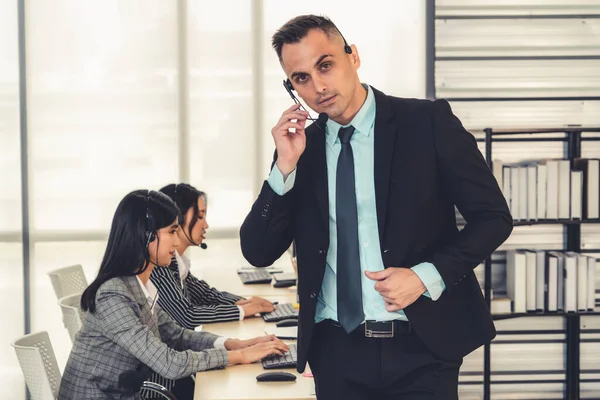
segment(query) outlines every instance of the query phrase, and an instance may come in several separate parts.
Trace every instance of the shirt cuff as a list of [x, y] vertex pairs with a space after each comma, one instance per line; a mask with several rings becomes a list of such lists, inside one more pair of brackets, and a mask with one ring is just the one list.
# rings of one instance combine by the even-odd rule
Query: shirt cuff
[[224, 349], [226, 350], [225, 344], [226, 338], [224, 337], [218, 337], [215, 341], [213, 345], [215, 349]]
[[433, 264], [428, 262], [423, 262], [411, 268], [414, 271], [425, 286], [427, 290], [423, 295], [428, 297], [435, 302], [441, 295], [446, 287], [444, 282], [439, 273]]
[[243, 307], [238, 305], [237, 307], [238, 307], [240, 315], [239, 317], [239, 321], [242, 321], [245, 317], [245, 313]]
[[272, 169], [270, 174], [267, 180], [272, 190], [278, 195], [283, 196], [293, 188], [295, 181], [296, 173], [296, 169], [293, 170], [284, 181], [283, 175], [275, 163]]

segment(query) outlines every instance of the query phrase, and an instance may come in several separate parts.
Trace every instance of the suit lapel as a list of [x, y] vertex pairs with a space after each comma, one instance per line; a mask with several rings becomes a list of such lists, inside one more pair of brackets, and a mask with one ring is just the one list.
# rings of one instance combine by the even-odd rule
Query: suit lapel
[[126, 283], [131, 291], [136, 301], [140, 307], [141, 313], [140, 317], [143, 324], [147, 325], [154, 334], [160, 337], [159, 334], [156, 316], [152, 315], [151, 309], [138, 281], [136, 276], [128, 276], [122, 278]]
[[380, 242], [383, 247], [383, 243], [388, 203], [390, 179], [390, 174], [394, 152], [397, 126], [393, 120], [393, 114], [390, 102], [386, 95], [376, 89], [372, 88], [374, 92], [377, 110], [374, 128], [374, 173], [377, 216]]

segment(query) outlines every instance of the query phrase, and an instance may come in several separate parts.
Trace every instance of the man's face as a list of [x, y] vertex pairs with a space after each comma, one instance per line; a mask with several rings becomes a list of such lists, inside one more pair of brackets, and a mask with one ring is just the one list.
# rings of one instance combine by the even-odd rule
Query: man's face
[[344, 119], [344, 113], [348, 110], [356, 96], [356, 87], [361, 84], [358, 79], [357, 70], [360, 65], [360, 60], [354, 45], [352, 54], [347, 54], [344, 50], [344, 43], [342, 38], [337, 35], [329, 36], [319, 29], [313, 29], [298, 43], [282, 45], [282, 66], [298, 94], [310, 108], [319, 113], [326, 112], [332, 120]]

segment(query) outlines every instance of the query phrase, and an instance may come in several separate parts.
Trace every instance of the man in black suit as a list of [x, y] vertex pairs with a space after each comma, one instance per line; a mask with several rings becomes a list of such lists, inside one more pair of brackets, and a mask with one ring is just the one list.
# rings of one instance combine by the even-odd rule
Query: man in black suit
[[[315, 111], [329, 115], [304, 129], [309, 114], [296, 104], [285, 111], [272, 131], [277, 150], [271, 172], [241, 229], [241, 248], [246, 259], [255, 266], [270, 266], [295, 240], [297, 253], [300, 308], [297, 371], [303, 371], [307, 360], [314, 374], [318, 399], [457, 399], [458, 372], [464, 356], [495, 337], [495, 329], [473, 270], [511, 234], [512, 219], [503, 196], [472, 135], [464, 129], [447, 102], [395, 98], [360, 82], [357, 74], [361, 59], [355, 46], [350, 46], [328, 18], [310, 15], [290, 19], [273, 37], [273, 44], [292, 89]], [[455, 225], [455, 205], [468, 222], [460, 232]]]

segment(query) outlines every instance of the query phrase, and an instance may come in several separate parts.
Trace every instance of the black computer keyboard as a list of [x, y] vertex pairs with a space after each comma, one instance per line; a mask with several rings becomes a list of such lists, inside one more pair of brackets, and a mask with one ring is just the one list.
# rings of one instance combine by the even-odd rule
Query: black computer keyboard
[[272, 275], [267, 271], [259, 270], [260, 271], [248, 272], [238, 273], [238, 275], [244, 284], [255, 284], [270, 283], [272, 279]]
[[288, 303], [278, 304], [273, 312], [261, 314], [265, 322], [276, 322], [287, 319], [298, 319], [298, 310], [294, 308], [292, 304]]
[[268, 356], [262, 360], [262, 365], [264, 369], [292, 368], [295, 368], [297, 364], [297, 351], [296, 344], [289, 344], [289, 351], [282, 356], [276, 355]]

